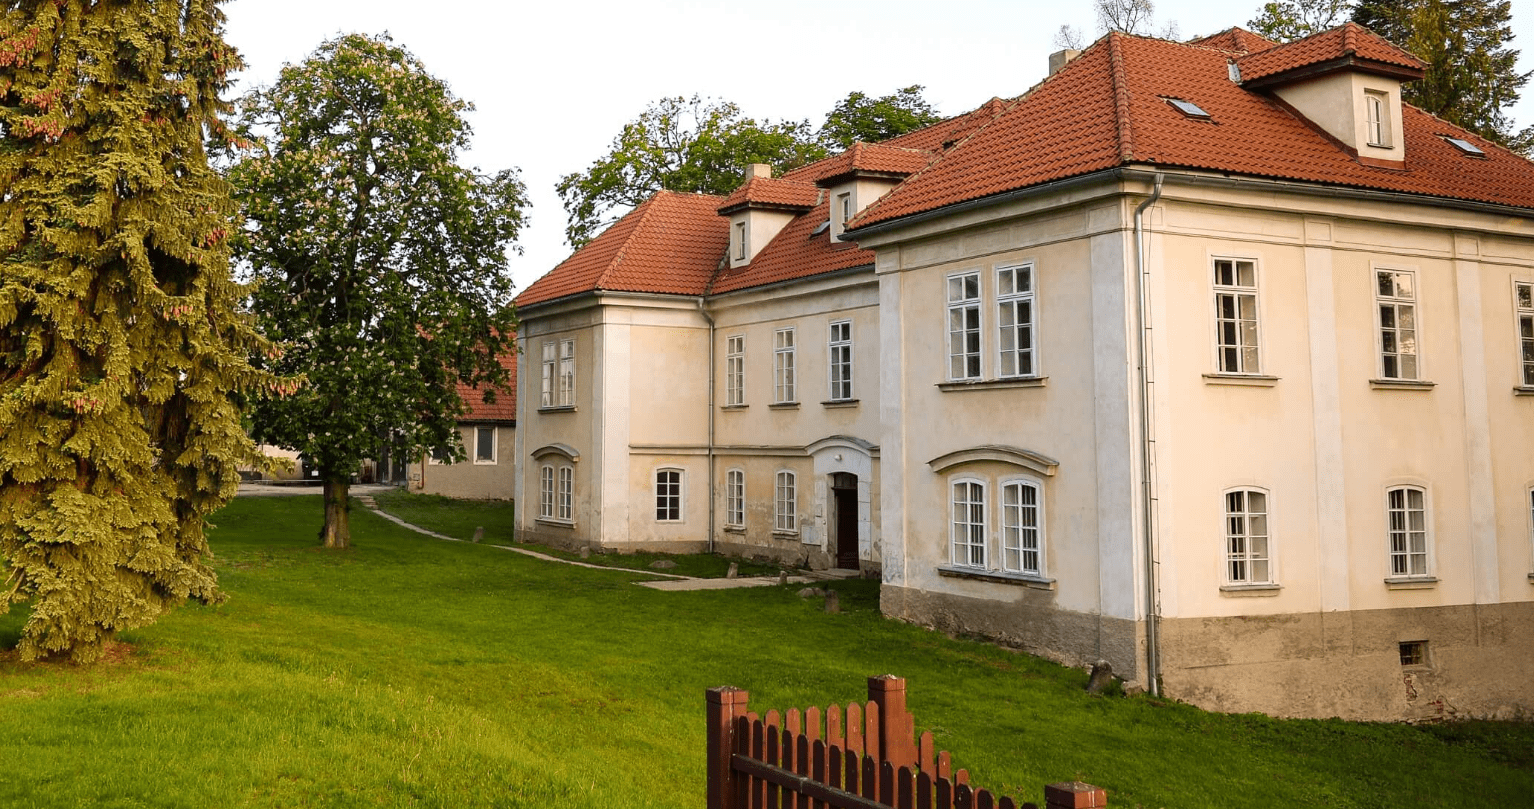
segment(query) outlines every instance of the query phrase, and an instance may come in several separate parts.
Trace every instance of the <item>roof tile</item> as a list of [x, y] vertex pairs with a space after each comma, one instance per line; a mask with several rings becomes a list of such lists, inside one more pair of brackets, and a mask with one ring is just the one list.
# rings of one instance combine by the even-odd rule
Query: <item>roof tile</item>
[[814, 207], [819, 201], [820, 191], [816, 186], [802, 182], [777, 178], [753, 177], [729, 195], [717, 209], [718, 213], [725, 214], [740, 208], [755, 205], [807, 209]]
[[1237, 62], [1243, 82], [1247, 83], [1317, 64], [1352, 56], [1365, 60], [1420, 71], [1427, 65], [1416, 57], [1356, 23], [1350, 23], [1298, 40], [1238, 58]]
[[495, 403], [484, 402], [484, 391], [477, 387], [468, 385], [461, 382], [457, 383], [457, 393], [468, 408], [468, 412], [459, 418], [459, 422], [497, 422], [516, 423], [517, 359], [514, 341], [511, 350], [499, 357], [500, 365], [508, 371], [508, 381], [505, 388], [496, 388]]

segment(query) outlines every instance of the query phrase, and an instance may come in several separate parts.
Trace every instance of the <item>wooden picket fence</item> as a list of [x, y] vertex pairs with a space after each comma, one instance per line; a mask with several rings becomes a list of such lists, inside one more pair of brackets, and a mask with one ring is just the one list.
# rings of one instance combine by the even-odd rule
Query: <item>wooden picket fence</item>
[[[1010, 797], [996, 798], [990, 791], [970, 786], [967, 770], [953, 771], [949, 752], [935, 752], [931, 731], [916, 737], [913, 717], [906, 707], [905, 680], [888, 674], [868, 679], [868, 703], [808, 710], [769, 711], [764, 718], [747, 711], [748, 692], [728, 686], [707, 691], [707, 809], [1019, 809]], [[1094, 809], [1107, 806], [1105, 791], [1079, 781], [1046, 786], [1045, 796], [1048, 809]], [[1029, 802], [1023, 809], [1039, 809]]]

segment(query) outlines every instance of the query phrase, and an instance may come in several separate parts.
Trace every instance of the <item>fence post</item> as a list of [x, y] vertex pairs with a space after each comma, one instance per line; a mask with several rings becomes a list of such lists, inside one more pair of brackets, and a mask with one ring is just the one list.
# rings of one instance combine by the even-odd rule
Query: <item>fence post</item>
[[735, 805], [737, 775], [732, 768], [731, 759], [735, 749], [734, 732], [737, 718], [746, 714], [749, 692], [730, 686], [707, 689], [707, 809], [741, 809]]
[[1082, 782], [1077, 781], [1046, 785], [1044, 792], [1047, 809], [1097, 809], [1108, 805], [1105, 790]]
[[884, 760], [890, 762], [895, 769], [904, 766], [916, 769], [917, 761], [914, 734], [914, 719], [906, 707], [906, 680], [893, 675], [882, 675], [868, 679], [868, 699], [879, 706], [880, 752]]

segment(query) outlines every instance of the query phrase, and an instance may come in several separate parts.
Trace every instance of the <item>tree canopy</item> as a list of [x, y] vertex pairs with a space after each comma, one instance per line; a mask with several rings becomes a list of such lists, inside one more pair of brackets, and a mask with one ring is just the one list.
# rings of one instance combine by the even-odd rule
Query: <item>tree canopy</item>
[[1330, 29], [1348, 21], [1353, 11], [1355, 0], [1275, 0], [1264, 4], [1258, 16], [1247, 23], [1250, 30], [1276, 42], [1288, 42]]
[[745, 115], [735, 103], [694, 96], [690, 98], [674, 97], [654, 101], [611, 142], [608, 152], [583, 171], [562, 176], [556, 187], [567, 214], [566, 241], [576, 248], [586, 243], [630, 209], [660, 190], [724, 195], [739, 185], [743, 167], [750, 163], [768, 163], [780, 172], [826, 157], [825, 149], [815, 142], [808, 121], [758, 121]]
[[818, 133], [818, 140], [825, 149], [832, 151], [846, 150], [855, 142], [873, 143], [883, 141], [936, 123], [944, 118], [922, 97], [923, 85], [912, 85], [882, 97], [872, 97], [857, 91], [851, 92], [828, 113]]
[[327, 506], [322, 538], [327, 546], [344, 547], [349, 541], [345, 493], [362, 460], [388, 451], [410, 457], [430, 450], [463, 457], [455, 421], [465, 410], [455, 383], [483, 384], [490, 393], [507, 379], [496, 355], [513, 350], [514, 318], [506, 253], [522, 226], [525, 189], [515, 168], [486, 176], [456, 163], [472, 132], [462, 116], [471, 109], [408, 52], [384, 38], [353, 34], [327, 41], [301, 64], [285, 66], [273, 87], [255, 90], [241, 101], [241, 126], [264, 136], [259, 147], [232, 167], [230, 175], [249, 222], [237, 246], [258, 284], [252, 301], [266, 334], [286, 347], [273, 366], [282, 373], [306, 375], [308, 383], [294, 396], [260, 400], [253, 416], [256, 438], [298, 450], [324, 480]]
[[67, 656], [78, 662], [93, 661], [116, 632], [145, 625], [188, 598], [210, 603], [222, 598], [205, 558], [204, 520], [236, 493], [239, 465], [259, 459], [240, 424], [245, 394], [291, 385], [252, 368], [249, 358], [265, 346], [238, 307], [244, 291], [231, 280], [228, 242], [234, 211], [226, 183], [209, 167], [204, 138], [228, 139], [221, 94], [241, 59], [223, 40], [218, 0], [101, 3], [82, 0], [8, 3], [0, 18], [0, 362], [0, 547], [8, 567], [5, 602], [32, 602], [19, 650], [23, 659]]

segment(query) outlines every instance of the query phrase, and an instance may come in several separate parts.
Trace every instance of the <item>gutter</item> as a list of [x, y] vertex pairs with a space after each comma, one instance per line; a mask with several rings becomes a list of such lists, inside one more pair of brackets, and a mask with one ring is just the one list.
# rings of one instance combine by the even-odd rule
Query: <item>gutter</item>
[[716, 498], [713, 492], [715, 477], [715, 420], [716, 416], [715, 397], [716, 374], [715, 363], [715, 321], [705, 308], [706, 297], [699, 296], [698, 301], [698, 311], [708, 323], [708, 390], [707, 402], [708, 410], [707, 426], [708, 508], [708, 553], [714, 553], [716, 540]]
[[1155, 446], [1151, 413], [1151, 392], [1153, 383], [1149, 349], [1151, 327], [1149, 319], [1149, 298], [1144, 240], [1143, 213], [1162, 195], [1164, 175], [1158, 171], [1154, 177], [1154, 190], [1151, 196], [1142, 201], [1134, 213], [1134, 229], [1138, 314], [1137, 345], [1139, 357], [1139, 412], [1141, 447], [1142, 509], [1143, 523], [1142, 527], [1145, 588], [1147, 687], [1150, 694], [1159, 696], [1159, 638], [1158, 631], [1159, 607], [1154, 510], [1157, 497], [1152, 475]]

